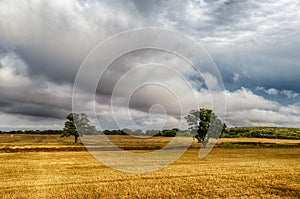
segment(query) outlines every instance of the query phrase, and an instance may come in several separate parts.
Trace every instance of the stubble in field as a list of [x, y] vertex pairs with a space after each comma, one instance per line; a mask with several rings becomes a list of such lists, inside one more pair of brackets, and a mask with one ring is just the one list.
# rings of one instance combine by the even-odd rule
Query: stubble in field
[[0, 153], [0, 159], [1, 169], [0, 198], [227, 198], [298, 198], [300, 191], [300, 148], [274, 149], [262, 148], [252, 149], [227, 149], [217, 148], [205, 159], [198, 159], [198, 150], [190, 149], [178, 160], [171, 165], [155, 172], [143, 174], [130, 174], [117, 171], [105, 166], [97, 161], [87, 151], [75, 152], [52, 152]]

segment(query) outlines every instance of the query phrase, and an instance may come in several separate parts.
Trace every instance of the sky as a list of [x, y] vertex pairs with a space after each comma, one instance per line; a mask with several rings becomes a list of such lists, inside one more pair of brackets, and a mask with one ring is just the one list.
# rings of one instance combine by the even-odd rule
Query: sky
[[[202, 62], [189, 63], [181, 57], [165, 51], [156, 49], [139, 49], [120, 56], [106, 68], [101, 61], [111, 53], [126, 47], [126, 39], [113, 42], [111, 46], [102, 50], [93, 69], [105, 71], [99, 79], [94, 102], [87, 97], [90, 93], [89, 84], [93, 72], [82, 76], [83, 85], [80, 91], [80, 106], [89, 111], [94, 109], [102, 129], [121, 128], [145, 129], [179, 127], [186, 128], [183, 123], [183, 117], [196, 105], [207, 108], [212, 108], [228, 126], [271, 126], [300, 127], [300, 2], [292, 0], [218, 0], [214, 1], [196, 0], [183, 1], [179, 0], [109, 0], [105, 1], [87, 0], [46, 1], [36, 0], [17, 1], [13, 0], [1, 0], [0, 5], [0, 130], [25, 129], [62, 129], [67, 113], [72, 112], [73, 85], [84, 60], [95, 47], [115, 35], [127, 31], [149, 27], [156, 27], [179, 32], [198, 44], [206, 53], [207, 57], [196, 57], [205, 60], [208, 56], [212, 61], [209, 66], [216, 66], [222, 80], [223, 90], [214, 91], [210, 89], [218, 79], [213, 73], [202, 71]], [[158, 31], [153, 41], [175, 49], [179, 41], [171, 37], [165, 37]], [[218, 105], [212, 106], [212, 99], [217, 102], [225, 96], [226, 113], [220, 111]], [[193, 54], [192, 49], [187, 46], [179, 50], [184, 54]], [[138, 42], [149, 42], [149, 38], [140, 37]], [[201, 74], [195, 72], [193, 64], [200, 68]]]

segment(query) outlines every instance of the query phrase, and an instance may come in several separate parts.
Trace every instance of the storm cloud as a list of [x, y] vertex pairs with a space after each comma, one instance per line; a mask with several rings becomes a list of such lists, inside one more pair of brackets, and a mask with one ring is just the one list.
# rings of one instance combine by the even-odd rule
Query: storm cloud
[[[212, 108], [210, 99], [225, 95], [227, 111], [226, 122], [230, 126], [249, 126], [254, 125], [299, 127], [300, 115], [300, 56], [300, 2], [291, 0], [270, 1], [248, 0], [239, 1], [233, 0], [220, 0], [216, 1], [196, 0], [185, 1], [173, 0], [126, 1], [114, 0], [101, 1], [87, 0], [49, 1], [30, 0], [26, 1], [2, 0], [0, 6], [0, 130], [15, 129], [62, 128], [64, 118], [72, 109], [72, 91], [76, 75], [84, 59], [95, 46], [116, 34], [136, 28], [151, 27], [169, 28], [187, 35], [201, 45], [205, 49], [220, 70], [225, 88], [224, 92], [209, 92], [207, 82], [212, 85], [215, 80], [211, 74], [203, 73], [199, 77], [194, 71], [191, 65], [180, 58], [169, 53], [156, 50], [143, 50], [132, 52], [121, 57], [112, 63], [101, 78], [96, 93], [97, 116], [106, 124], [104, 128], [112, 128], [110, 108], [112, 102], [117, 108], [117, 116], [121, 126], [151, 128], [161, 127], [161, 123], [168, 127], [173, 127], [181, 123], [181, 115], [192, 109], [192, 92], [200, 106]], [[164, 87], [146, 86], [137, 89], [131, 96], [128, 91], [141, 81], [156, 81], [171, 87], [181, 98], [181, 102], [186, 109], [182, 112], [172, 92]], [[162, 65], [170, 66], [184, 77], [178, 75]], [[89, 107], [93, 102], [83, 100], [83, 106]], [[129, 109], [133, 123], [126, 121]], [[82, 93], [88, 92], [89, 76], [86, 76], [87, 90]], [[121, 47], [116, 45], [106, 51], [117, 49]], [[176, 41], [163, 41], [164, 42], [176, 45]], [[154, 104], [161, 104], [164, 108], [156, 106], [151, 109]], [[168, 113], [167, 118], [161, 113]], [[111, 101], [113, 93], [115, 101]]]

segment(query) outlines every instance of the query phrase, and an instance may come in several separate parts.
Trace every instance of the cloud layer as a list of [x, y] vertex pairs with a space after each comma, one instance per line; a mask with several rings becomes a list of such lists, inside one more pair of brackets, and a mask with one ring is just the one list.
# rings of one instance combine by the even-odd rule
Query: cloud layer
[[[152, 50], [140, 50], [121, 57], [110, 65], [100, 82], [97, 91], [97, 114], [106, 124], [105, 128], [114, 128], [111, 122], [110, 103], [111, 95], [115, 89], [114, 104], [118, 109], [118, 117], [122, 127], [127, 125], [133, 128], [158, 128], [164, 126], [171, 127], [181, 125], [181, 116], [187, 113], [196, 99], [201, 106], [212, 108], [211, 97], [216, 99], [225, 94], [227, 111], [226, 122], [232, 126], [258, 125], [299, 127], [300, 115], [300, 78], [300, 56], [300, 2], [291, 0], [269, 1], [249, 1], [221, 0], [212, 2], [203, 0], [176, 1], [117, 1], [71, 0], [62, 2], [33, 0], [25, 1], [5, 0], [0, 2], [0, 129], [61, 128], [66, 114], [72, 110], [72, 89], [76, 74], [86, 55], [99, 43], [117, 33], [134, 28], [154, 27], [170, 28], [188, 35], [206, 49], [220, 70], [226, 90], [221, 92], [208, 92], [206, 83], [213, 84], [215, 76], [204, 72], [200, 78], [190, 65], [180, 58], [165, 52]], [[147, 86], [139, 88], [129, 96], [129, 89], [141, 81], [155, 81], [167, 86]], [[176, 99], [169, 88], [174, 91], [180, 98], [185, 110], [182, 112]], [[128, 109], [134, 121], [129, 124], [127, 119]], [[176, 41], [164, 40], [166, 44], [176, 44]], [[83, 106], [91, 106], [92, 101], [85, 101]], [[107, 52], [121, 47], [116, 44]], [[171, 66], [174, 71], [162, 66], [161, 65]], [[151, 109], [156, 104], [161, 104], [164, 108], [157, 106]], [[145, 64], [139, 69], [133, 68]], [[90, 77], [86, 77], [87, 86]], [[164, 117], [164, 112], [168, 113], [168, 117]], [[131, 70], [131, 74], [124, 76]], [[126, 99], [130, 99], [128, 105]]]

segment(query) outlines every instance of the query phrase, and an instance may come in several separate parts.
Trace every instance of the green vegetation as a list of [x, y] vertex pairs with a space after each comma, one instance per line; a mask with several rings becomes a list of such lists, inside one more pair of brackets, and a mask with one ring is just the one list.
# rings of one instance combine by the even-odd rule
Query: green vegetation
[[244, 142], [238, 141], [240, 142], [223, 142], [219, 143], [216, 147], [220, 147], [225, 148], [223, 147], [230, 148], [300, 148], [300, 143], [296, 144], [289, 144], [271, 143], [253, 142]]
[[96, 130], [95, 126], [92, 126], [88, 123], [90, 122], [85, 113], [78, 114], [76, 113], [71, 113], [67, 115], [65, 125], [63, 130], [61, 133], [61, 137], [65, 137], [74, 136], [75, 140], [75, 144], [77, 143], [78, 139], [78, 137], [84, 135], [82, 134], [89, 135], [96, 134], [97, 130]]
[[158, 134], [153, 135], [156, 136], [160, 136], [171, 137], [175, 137], [177, 133], [177, 131], [172, 129], [166, 129], [162, 131], [157, 133]]
[[195, 133], [195, 138], [205, 146], [207, 143], [209, 138], [218, 138], [222, 132], [226, 129], [226, 125], [222, 123], [220, 119], [217, 118], [217, 117], [212, 110], [202, 108], [198, 110], [191, 110], [187, 116], [185, 118], [189, 127], [190, 132]]
[[[300, 139], [300, 128], [294, 128], [272, 127], [237, 127], [233, 128], [228, 128], [221, 134], [220, 138], [259, 138], [280, 139]], [[144, 132], [140, 130], [132, 131], [128, 129], [121, 130], [112, 130], [96, 131], [95, 134], [116, 135], [136, 135], [155, 136], [153, 135], [160, 136], [166, 136], [162, 132], [170, 131], [174, 131], [174, 129], [154, 130], [148, 130]], [[64, 130], [14, 130], [12, 131], [0, 131], [0, 134], [30, 134], [34, 135], [39, 134], [49, 135], [62, 134]], [[191, 137], [195, 135], [191, 132], [187, 130], [176, 130], [176, 136], [182, 136]]]
[[181, 130], [177, 128], [158, 130], [146, 130], [145, 132], [139, 129], [133, 130], [127, 128], [120, 130], [110, 130], [98, 131], [95, 126], [90, 125], [90, 121], [84, 113], [79, 114], [71, 113], [66, 117], [67, 119], [63, 130], [26, 130], [22, 131], [20, 130], [5, 132], [0, 132], [0, 133], [17, 134], [61, 134], [62, 137], [74, 136], [75, 140], [74, 142], [77, 143], [78, 137], [83, 135], [115, 135], [160, 136], [166, 137], [183, 136], [194, 137], [205, 146], [209, 138], [231, 138], [258, 138], [281, 139], [300, 139], [300, 129], [296, 128], [265, 127], [243, 127], [227, 128], [217, 117], [212, 110], [206, 109], [200, 109], [198, 110], [192, 110], [185, 118], [189, 126], [189, 130]]
[[254, 138], [263, 138], [284, 139], [300, 139], [300, 129], [298, 128], [292, 128], [272, 127], [237, 127], [235, 128], [231, 128], [227, 129], [227, 131], [222, 133], [221, 137], [226, 138], [237, 138], [241, 137]]
[[105, 135], [125, 135], [142, 136], [158, 136], [171, 137], [175, 137], [177, 133], [177, 131], [172, 129], [165, 129], [161, 131], [159, 130], [148, 130], [144, 132], [141, 130], [140, 129], [133, 131], [129, 129], [124, 129], [122, 130], [104, 130], [103, 133]]

